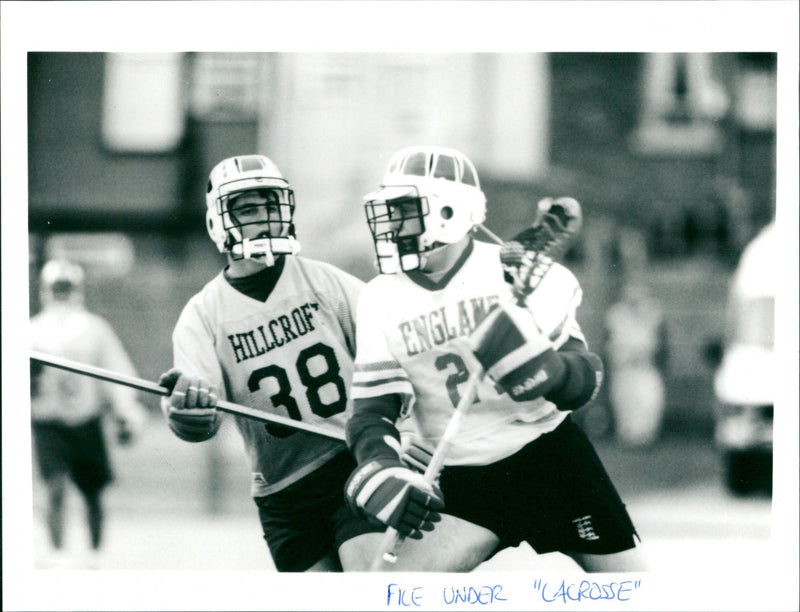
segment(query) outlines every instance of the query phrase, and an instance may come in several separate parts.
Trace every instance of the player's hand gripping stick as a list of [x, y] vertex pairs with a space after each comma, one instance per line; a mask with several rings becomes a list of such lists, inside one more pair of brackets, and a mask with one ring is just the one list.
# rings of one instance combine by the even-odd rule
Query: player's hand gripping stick
[[[503, 243], [492, 233], [484, 229], [485, 233], [501, 244], [500, 258], [505, 280], [511, 284], [516, 304], [523, 307], [528, 296], [535, 291], [555, 261], [565, 254], [582, 227], [582, 210], [578, 201], [572, 198], [545, 198], [537, 204], [537, 216], [532, 226], [516, 235], [511, 241]], [[473, 403], [475, 393], [486, 372], [482, 369], [470, 376], [467, 387], [436, 448], [424, 473], [425, 480], [429, 483], [435, 483], [443, 466], [452, 440], [457, 432], [464, 417]], [[380, 571], [384, 563], [394, 564], [404, 537], [393, 528], [388, 527], [381, 546], [381, 551], [371, 567], [372, 571]]]
[[[51, 366], [114, 383], [119, 384], [157, 395], [164, 396], [170, 395], [172, 389], [141, 378], [125, 375], [120, 373], [31, 350], [30, 357], [31, 361]], [[216, 406], [217, 410], [262, 422], [281, 425], [315, 434], [344, 442], [344, 433], [327, 428], [254, 409], [246, 406], [218, 399]]]

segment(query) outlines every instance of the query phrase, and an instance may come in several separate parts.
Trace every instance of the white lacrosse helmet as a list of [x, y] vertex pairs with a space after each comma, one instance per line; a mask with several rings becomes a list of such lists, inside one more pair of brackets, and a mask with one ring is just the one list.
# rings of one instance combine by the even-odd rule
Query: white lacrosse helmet
[[473, 164], [465, 155], [452, 149], [434, 146], [414, 146], [399, 151], [392, 156], [380, 188], [364, 197], [367, 219], [374, 240], [379, 270], [384, 275], [421, 268], [421, 254], [442, 246], [457, 242], [486, 219], [486, 198], [480, 187], [478, 176]]
[[63, 259], [53, 259], [44, 264], [40, 274], [40, 290], [42, 302], [48, 304], [54, 301], [65, 302], [83, 302], [85, 275], [83, 268], [79, 264]]
[[[274, 255], [297, 254], [301, 248], [295, 236], [293, 217], [295, 204], [293, 190], [276, 165], [264, 155], [246, 155], [228, 158], [218, 163], [210, 172], [206, 195], [207, 211], [206, 219], [208, 233], [221, 253], [228, 252], [234, 260], [254, 258], [264, 259], [267, 265], [274, 265]], [[265, 210], [265, 215], [251, 215], [252, 221], [238, 218], [229, 208], [235, 198], [245, 193], [256, 193], [262, 201], [254, 205]], [[245, 238], [241, 227], [252, 224], [264, 225], [263, 231], [254, 238]], [[280, 224], [280, 231], [273, 235], [268, 228]]]

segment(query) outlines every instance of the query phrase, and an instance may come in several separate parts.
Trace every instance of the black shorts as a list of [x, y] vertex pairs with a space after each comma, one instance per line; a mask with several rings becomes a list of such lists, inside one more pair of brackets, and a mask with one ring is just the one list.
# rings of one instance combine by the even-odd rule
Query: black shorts
[[82, 492], [90, 494], [98, 491], [112, 481], [113, 477], [102, 428], [102, 418], [98, 417], [78, 426], [69, 426], [54, 421], [34, 422], [32, 427], [34, 446], [40, 473], [44, 479], [48, 480], [62, 474], [67, 474]]
[[260, 517], [265, 539], [277, 569], [282, 572], [298, 572], [306, 570], [332, 550], [336, 551], [342, 543], [358, 535], [384, 531], [385, 527], [373, 525], [352, 512], [345, 502], [344, 487], [346, 480], [357, 466], [349, 452], [342, 452], [317, 470], [283, 490], [268, 496], [254, 498]]
[[634, 548], [637, 534], [626, 509], [591, 443], [579, 427], [568, 417], [555, 430], [538, 438], [510, 457], [486, 466], [447, 466], [441, 474], [440, 483], [446, 505], [445, 512], [488, 528], [501, 538], [501, 547], [516, 546], [525, 540], [540, 554], [556, 551], [572, 551], [593, 554], [607, 554]]

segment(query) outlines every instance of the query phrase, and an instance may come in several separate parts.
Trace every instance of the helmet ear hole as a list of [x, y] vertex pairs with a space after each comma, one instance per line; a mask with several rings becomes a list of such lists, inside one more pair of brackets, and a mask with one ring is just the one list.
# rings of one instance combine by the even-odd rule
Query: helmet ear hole
[[440, 212], [442, 218], [446, 220], [448, 220], [452, 218], [454, 214], [452, 207], [448, 206], [443, 206]]

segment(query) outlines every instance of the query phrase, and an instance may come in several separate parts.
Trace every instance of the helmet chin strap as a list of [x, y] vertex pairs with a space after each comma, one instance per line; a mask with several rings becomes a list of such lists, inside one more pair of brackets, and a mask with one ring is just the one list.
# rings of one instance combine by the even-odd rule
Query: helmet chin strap
[[234, 245], [232, 252], [237, 255], [241, 255], [244, 259], [259, 259], [264, 258], [264, 263], [268, 266], [273, 266], [275, 263], [275, 255], [294, 255], [300, 252], [300, 244], [296, 239], [289, 237], [281, 237], [280, 239], [268, 238], [244, 239], [238, 244]]
[[255, 259], [262, 260], [266, 266], [270, 267], [275, 264], [275, 259], [269, 243], [269, 239], [264, 238], [260, 239], [244, 239], [241, 244], [242, 248], [242, 253], [245, 259]]
[[436, 241], [431, 247], [424, 251], [405, 253], [397, 255], [401, 270], [405, 272], [416, 270], [425, 272], [425, 269], [429, 260], [429, 256], [443, 247], [450, 246], [450, 244]]
[[[423, 273], [435, 275], [450, 268], [458, 256], [450, 256], [444, 251], [444, 247], [451, 247], [462, 242], [463, 238], [453, 243], [449, 243], [435, 242], [431, 248], [420, 254], [420, 263], [419, 268]], [[428, 269], [428, 264], [431, 263], [432, 255], [434, 259], [433, 263], [438, 264], [437, 269]], [[458, 255], [464, 250], [459, 248]]]

